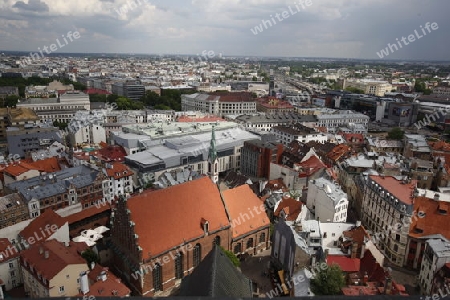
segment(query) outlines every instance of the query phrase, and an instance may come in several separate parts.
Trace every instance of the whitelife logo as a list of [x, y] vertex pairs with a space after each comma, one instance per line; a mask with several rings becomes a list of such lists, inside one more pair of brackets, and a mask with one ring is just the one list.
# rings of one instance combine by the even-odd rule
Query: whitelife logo
[[295, 8], [294, 10], [291, 6], [288, 6], [288, 9], [283, 11], [280, 15], [280, 13], [276, 13], [274, 19], [274, 15], [270, 15], [270, 20], [262, 20], [262, 21], [259, 25], [254, 27], [250, 29], [253, 34], [256, 35], [263, 32], [264, 30], [277, 24], [275, 18], [280, 22], [281, 22], [289, 17], [298, 13], [310, 6], [312, 5], [312, 1], [310, 0], [301, 0], [297, 3], [298, 2], [294, 2]]
[[[414, 29], [414, 34], [410, 34], [406, 39], [406, 37], [402, 36], [403, 37], [399, 40], [397, 37], [396, 39], [398, 46], [395, 43], [393, 44], [388, 43], [388, 47], [387, 47], [379, 52], [376, 53], [379, 57], [381, 59], [396, 51], [400, 50], [399, 49], [398, 47], [402, 48], [402, 44], [400, 41], [401, 40], [405, 46], [406, 46], [415, 41], [416, 41], [416, 37], [418, 40], [427, 35], [427, 32], [429, 33], [433, 32], [430, 30], [436, 30], [439, 28], [437, 23], [435, 22], [431, 23], [427, 22], [424, 29], [421, 24], [420, 26], [421, 30], [423, 34], [424, 35], [420, 35], [418, 31]], [[408, 39], [409, 43], [405, 40]], [[426, 32], [425, 29], [427, 29], [427, 30]]]
[[[26, 240], [27, 244], [26, 244], [22, 242], [18, 245], [22, 244], [22, 248], [26, 248], [28, 243], [29, 247], [39, 241], [43, 241], [50, 237], [52, 235], [58, 230], [58, 226], [55, 224], [51, 225], [51, 226], [47, 224], [44, 229], [40, 228], [40, 234], [36, 231], [35, 231], [33, 236], [31, 236], [27, 239]], [[18, 249], [17, 244], [16, 245], [8, 246], [5, 251], [0, 252], [0, 257], [2, 257], [5, 259], [15, 254], [15, 253], [19, 253], [20, 250]]]

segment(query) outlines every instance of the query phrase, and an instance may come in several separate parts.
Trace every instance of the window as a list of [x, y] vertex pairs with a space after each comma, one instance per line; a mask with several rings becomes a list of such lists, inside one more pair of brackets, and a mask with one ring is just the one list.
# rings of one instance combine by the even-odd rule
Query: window
[[265, 243], [265, 233], [261, 233], [259, 243]]
[[12, 269], [14, 268], [14, 263], [12, 262], [9, 263], [9, 268]]
[[60, 286], [59, 288], [59, 292], [62, 293], [64, 293], [65, 289], [64, 286]]
[[213, 243], [213, 247], [215, 245], [220, 246], [221, 242], [221, 240], [220, 236], [216, 236], [214, 239]]
[[234, 247], [234, 253], [237, 254], [241, 253], [242, 249], [241, 251], [242, 246], [241, 248], [241, 243], [237, 243]]
[[194, 267], [196, 267], [200, 264], [201, 258], [201, 246], [200, 244], [196, 244], [193, 251], [193, 261]]
[[155, 266], [152, 274], [153, 278], [153, 286], [155, 291], [161, 291], [163, 290], [162, 281], [162, 269], [161, 265], [157, 263]]
[[176, 255], [175, 260], [175, 273], [176, 279], [182, 279], [184, 274], [183, 263], [183, 253], [180, 252]]
[[248, 249], [253, 247], [253, 238], [249, 238], [247, 241], [247, 247], [246, 248]]

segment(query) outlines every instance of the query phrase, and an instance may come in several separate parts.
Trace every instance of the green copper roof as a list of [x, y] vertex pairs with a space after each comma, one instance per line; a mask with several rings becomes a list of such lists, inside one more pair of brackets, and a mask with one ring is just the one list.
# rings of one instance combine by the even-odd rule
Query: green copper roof
[[210, 162], [214, 162], [217, 158], [216, 142], [215, 137], [215, 128], [213, 125], [212, 130], [212, 135], [210, 143], [209, 153], [208, 158]]

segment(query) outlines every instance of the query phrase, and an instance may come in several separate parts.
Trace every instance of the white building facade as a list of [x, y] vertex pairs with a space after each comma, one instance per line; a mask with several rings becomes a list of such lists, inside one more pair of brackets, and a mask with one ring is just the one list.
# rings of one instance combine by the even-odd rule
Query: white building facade
[[348, 201], [347, 196], [338, 185], [325, 178], [319, 178], [310, 182], [308, 189], [307, 200], [306, 204], [309, 210], [315, 214], [316, 221], [324, 222], [346, 222], [347, 218]]

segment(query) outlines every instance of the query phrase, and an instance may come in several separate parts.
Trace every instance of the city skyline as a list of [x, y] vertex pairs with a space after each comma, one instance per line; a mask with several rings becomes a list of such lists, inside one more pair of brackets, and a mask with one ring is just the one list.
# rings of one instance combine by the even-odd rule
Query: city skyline
[[[217, 54], [221, 53], [225, 56], [326, 58], [379, 60], [377, 53], [402, 37], [406, 37], [418, 27], [429, 22], [439, 24], [439, 29], [410, 45], [390, 54], [385, 60], [447, 60], [446, 45], [449, 39], [449, 21], [445, 19], [450, 3], [439, 1], [428, 2], [417, 0], [411, 1], [407, 6], [385, 0], [363, 2], [350, 0], [246, 1], [219, 1], [193, 0], [185, 3], [180, 0], [101, 0], [69, 2], [60, 0], [31, 0], [25, 1], [7, 0], [0, 4], [0, 34], [2, 51], [14, 51], [37, 52], [45, 46], [49, 47], [58, 38], [70, 31], [79, 31], [81, 38], [58, 50], [53, 54], [76, 53], [98, 53], [186, 55], [212, 51]], [[256, 26], [263, 30], [255, 31]]]

